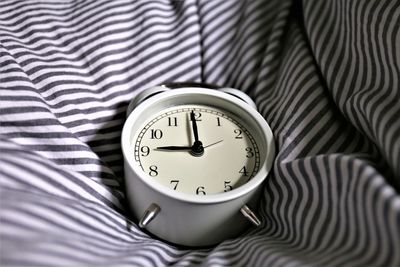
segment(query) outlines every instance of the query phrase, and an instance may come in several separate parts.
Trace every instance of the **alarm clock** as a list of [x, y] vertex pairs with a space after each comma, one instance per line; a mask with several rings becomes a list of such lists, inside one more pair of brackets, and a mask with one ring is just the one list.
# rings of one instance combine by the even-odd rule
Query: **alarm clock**
[[139, 227], [144, 229], [161, 239], [175, 244], [187, 246], [209, 246], [239, 235], [250, 225], [259, 226], [261, 222], [255, 211], [263, 185], [272, 167], [275, 155], [275, 145], [272, 131], [266, 121], [257, 111], [251, 98], [242, 91], [232, 88], [218, 88], [214, 86], [194, 83], [179, 83], [152, 87], [142, 91], [134, 96], [127, 110], [127, 118], [124, 124], [121, 142], [124, 161], [126, 192], [132, 214], [138, 222]]

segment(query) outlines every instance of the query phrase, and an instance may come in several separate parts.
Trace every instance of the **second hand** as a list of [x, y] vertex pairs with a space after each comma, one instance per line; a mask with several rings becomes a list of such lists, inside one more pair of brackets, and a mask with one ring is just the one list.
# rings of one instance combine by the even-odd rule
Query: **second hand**
[[209, 147], [217, 144], [222, 142], [224, 140], [219, 140], [221, 141], [218, 141], [214, 143], [210, 144], [206, 146], [204, 146], [204, 148], [208, 148]]

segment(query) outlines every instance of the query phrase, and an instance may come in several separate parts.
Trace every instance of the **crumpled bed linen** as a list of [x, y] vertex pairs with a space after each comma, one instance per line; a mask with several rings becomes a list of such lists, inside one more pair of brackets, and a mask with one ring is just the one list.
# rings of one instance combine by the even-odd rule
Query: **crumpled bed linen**
[[[0, 230], [1, 266], [341, 266], [400, 266], [400, 44], [400, 6], [397, 0], [316, 1], [263, 0], [155, 1], [18, 1], [2, 0], [0, 4]], [[202, 82], [241, 89], [254, 99], [260, 112], [270, 125], [276, 138], [277, 154], [273, 169], [264, 186], [258, 212], [262, 220], [261, 228], [251, 228], [240, 236], [209, 248], [184, 248], [165, 243], [143, 232], [129, 217], [125, 192], [120, 137], [127, 106], [135, 92], [158, 84], [184, 81]]]

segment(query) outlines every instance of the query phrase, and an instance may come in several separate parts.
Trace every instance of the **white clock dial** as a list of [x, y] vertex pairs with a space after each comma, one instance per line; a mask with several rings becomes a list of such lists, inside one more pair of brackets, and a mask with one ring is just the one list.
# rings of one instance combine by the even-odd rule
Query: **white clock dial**
[[[177, 191], [197, 195], [206, 195], [226, 192], [234, 189], [248, 182], [258, 171], [260, 167], [260, 154], [256, 140], [244, 123], [231, 114], [220, 109], [201, 105], [183, 105], [168, 108], [152, 116], [146, 121], [134, 138], [135, 159], [149, 179], [153, 179], [164, 186]], [[201, 142], [203, 148], [196, 153], [193, 148], [196, 138]]]

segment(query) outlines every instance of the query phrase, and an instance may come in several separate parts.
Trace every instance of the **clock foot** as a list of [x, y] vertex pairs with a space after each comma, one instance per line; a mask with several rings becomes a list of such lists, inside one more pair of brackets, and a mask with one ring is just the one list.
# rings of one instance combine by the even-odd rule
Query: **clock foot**
[[248, 219], [253, 225], [257, 226], [259, 226], [261, 225], [261, 221], [260, 220], [250, 208], [246, 205], [244, 205], [240, 210], [241, 212], [247, 220]]
[[153, 203], [145, 210], [145, 211], [141, 218], [139, 222], [139, 227], [142, 228], [146, 228], [146, 227], [156, 216], [159, 212], [161, 210], [159, 206]]

